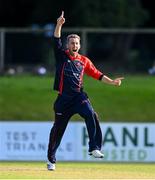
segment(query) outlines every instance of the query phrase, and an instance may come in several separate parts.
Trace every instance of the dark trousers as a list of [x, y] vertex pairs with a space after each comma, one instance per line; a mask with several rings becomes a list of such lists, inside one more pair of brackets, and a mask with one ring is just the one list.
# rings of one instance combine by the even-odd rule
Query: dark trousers
[[49, 162], [55, 163], [56, 161], [56, 156], [55, 156], [57, 149], [60, 144], [62, 138], [66, 128], [69, 120], [71, 116], [77, 113], [82, 117], [86, 120], [85, 121], [89, 137], [89, 152], [96, 149], [101, 150], [102, 140], [102, 134], [97, 115], [94, 111], [86, 94], [87, 93], [82, 92], [78, 93], [74, 96], [62, 95], [58, 95], [54, 105], [55, 116], [55, 120], [49, 136], [48, 154], [47, 154]]

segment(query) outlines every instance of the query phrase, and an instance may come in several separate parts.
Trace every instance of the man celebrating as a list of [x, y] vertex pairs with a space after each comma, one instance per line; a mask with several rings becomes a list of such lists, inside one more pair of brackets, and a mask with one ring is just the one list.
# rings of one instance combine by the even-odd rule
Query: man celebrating
[[55, 76], [54, 89], [58, 91], [58, 96], [54, 104], [55, 120], [52, 128], [50, 133], [48, 149], [48, 155], [47, 170], [55, 170], [56, 157], [56, 153], [58, 146], [59, 146], [69, 120], [73, 115], [77, 113], [86, 120], [85, 121], [89, 137], [89, 154], [96, 158], [103, 158], [104, 154], [101, 152], [102, 138], [102, 134], [97, 114], [93, 109], [87, 95], [83, 90], [83, 76], [85, 73], [93, 78], [104, 82], [113, 85], [120, 86], [121, 84], [122, 77], [112, 80], [97, 69], [96, 69], [91, 60], [84, 56], [79, 54], [80, 46], [80, 37], [76, 34], [70, 34], [67, 38], [67, 48], [65, 51], [62, 47], [62, 43], [60, 38], [61, 36], [61, 29], [63, 24], [65, 23], [64, 13], [63, 11], [61, 15], [57, 20], [57, 22], [54, 33], [54, 43], [55, 47], [54, 48], [55, 52], [56, 64], [56, 71]]

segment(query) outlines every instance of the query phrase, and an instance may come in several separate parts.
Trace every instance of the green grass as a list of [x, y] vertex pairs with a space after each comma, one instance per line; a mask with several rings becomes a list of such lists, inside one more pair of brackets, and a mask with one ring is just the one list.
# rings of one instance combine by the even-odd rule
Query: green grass
[[[155, 122], [155, 115], [154, 111], [155, 103], [155, 77], [146, 75], [144, 76], [125, 76], [125, 80], [123, 82], [121, 87], [117, 87], [101, 83], [91, 78], [85, 77], [84, 84], [85, 90], [88, 94], [94, 109], [99, 115], [101, 121], [107, 122], [111, 121], [116, 122], [124, 121], [133, 122]], [[53, 109], [53, 104], [57, 95], [57, 93], [53, 91], [53, 77], [22, 76], [17, 76], [15, 77], [0, 77], [0, 120], [49, 120], [54, 119]], [[76, 115], [72, 117], [72, 120], [83, 120], [80, 116]]]
[[46, 163], [42, 162], [0, 162], [0, 179], [150, 179], [154, 179], [155, 177], [155, 166], [152, 164], [140, 164], [112, 163], [97, 163], [91, 162], [93, 163], [82, 162], [84, 163], [78, 162], [58, 162], [56, 166], [56, 171], [47, 171], [46, 167]]

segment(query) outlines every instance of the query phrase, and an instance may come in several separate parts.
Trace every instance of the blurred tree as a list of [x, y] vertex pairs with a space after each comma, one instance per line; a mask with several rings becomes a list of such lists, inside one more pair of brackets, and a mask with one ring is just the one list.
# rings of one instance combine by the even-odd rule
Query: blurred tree
[[32, 12], [35, 5], [33, 0], [12, 0], [14, 1], [8, 0], [0, 0], [0, 26], [7, 27], [21, 27], [26, 26], [31, 18], [31, 12]]
[[[28, 26], [34, 24], [40, 24], [55, 23], [57, 18], [61, 13], [63, 9], [65, 12], [66, 22], [65, 26], [74, 27], [92, 27], [127, 28], [131, 28], [142, 27], [144, 23], [147, 19], [148, 15], [147, 11], [143, 8], [141, 4], [141, 0], [80, 0], [76, 1], [66, 0], [53, 1], [49, 0], [11, 0], [0, 0], [0, 26], [12, 27], [21, 27]], [[116, 62], [119, 60], [119, 62], [126, 63], [126, 61], [129, 61], [129, 51], [132, 43], [133, 35], [121, 34], [115, 38], [113, 36], [113, 51], [111, 55], [110, 60]]]
[[[142, 26], [145, 21], [148, 17], [148, 13], [147, 12], [141, 5], [141, 1], [139, 0], [103, 0], [105, 1], [99, 0], [95, 0], [84, 1], [80, 0], [77, 2], [76, 0], [75, 5], [76, 9], [72, 10], [72, 14], [71, 18], [76, 19], [76, 26], [82, 26], [114, 28], [136, 28]], [[115, 68], [119, 68], [121, 62], [122, 66], [132, 60], [132, 56], [128, 55], [130, 54], [130, 50], [134, 34], [120, 34], [116, 36], [110, 36], [112, 37], [108, 40], [112, 42], [112, 52], [108, 58], [107, 61], [112, 62], [113, 60], [113, 64]], [[96, 44], [96, 38], [94, 38], [94, 43], [92, 44]], [[77, 15], [78, 13], [78, 18], [75, 17], [77, 16]]]
[[54, 20], [58, 17], [62, 10], [64, 10], [67, 21], [65, 26], [79, 26], [84, 27], [82, 26], [107, 27], [133, 27], [138, 26], [143, 24], [146, 18], [146, 12], [141, 6], [140, 0], [98, 0], [86, 0], [88, 1], [80, 0], [76, 1], [66, 0], [53, 1], [49, 0], [12, 0], [14, 1], [8, 0], [0, 0], [0, 26], [26, 26], [35, 23], [39, 23], [43, 24], [56, 21]]
[[51, 1], [47, 0], [41, 1], [43, 0], [34, 0], [36, 1], [35, 4], [35, 8], [33, 9], [32, 16], [30, 22], [31, 23], [44, 24], [49, 23], [55, 20], [54, 18], [56, 13], [57, 10], [58, 12], [58, 7], [56, 2]]
[[72, 25], [76, 26], [80, 26], [109, 27], [136, 27], [143, 24], [147, 17], [147, 12], [142, 8], [140, 0], [103, 0], [91, 0], [87, 1], [79, 0], [74, 2], [74, 6], [72, 7], [70, 12], [70, 16], [72, 23]]
[[143, 26], [144, 27], [151, 27], [149, 28], [155, 27], [155, 20], [154, 22], [155, 17], [154, 2], [155, 1], [141, 0], [142, 6], [144, 8], [149, 12], [149, 17], [145, 22]]
[[[106, 6], [105, 11], [105, 15], [108, 19], [104, 19], [105, 23], [108, 27], [112, 27], [123, 28], [121, 27], [128, 28], [136, 28], [142, 26], [145, 21], [148, 17], [148, 14], [146, 10], [142, 8], [140, 0], [125, 0], [127, 1], [121, 0], [105, 0], [107, 1], [103, 4]], [[113, 52], [109, 58], [109, 61], [113, 61], [115, 68], [118, 68], [119, 65], [118, 62], [122, 64], [126, 64], [133, 60], [130, 55], [130, 51], [134, 34], [121, 34], [120, 32], [120, 34], [114, 37], [113, 38]]]
[[127, 1], [121, 0], [108, 0], [106, 1], [108, 2], [104, 3], [105, 9], [105, 16], [108, 17], [108, 18], [104, 20], [106, 25], [110, 27], [136, 27], [143, 24], [146, 19], [148, 16], [147, 12], [141, 7], [141, 3], [140, 0], [125, 0]]

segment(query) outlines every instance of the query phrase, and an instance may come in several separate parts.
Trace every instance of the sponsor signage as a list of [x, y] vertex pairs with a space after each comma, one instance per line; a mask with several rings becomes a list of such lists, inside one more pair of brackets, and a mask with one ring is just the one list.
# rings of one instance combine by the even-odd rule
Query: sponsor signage
[[[88, 155], [88, 146], [89, 140], [86, 127], [83, 122], [70, 122], [66, 130], [61, 143], [58, 149], [57, 154], [57, 160], [64, 161], [93, 161], [116, 162], [155, 162], [155, 154], [154, 156], [155, 148], [155, 124], [153, 123], [101, 123], [101, 127], [103, 135], [102, 148], [106, 158], [97, 160], [92, 157]], [[0, 160], [7, 160], [38, 161], [47, 160], [47, 153], [49, 134], [53, 123], [45, 122], [0, 122]]]

